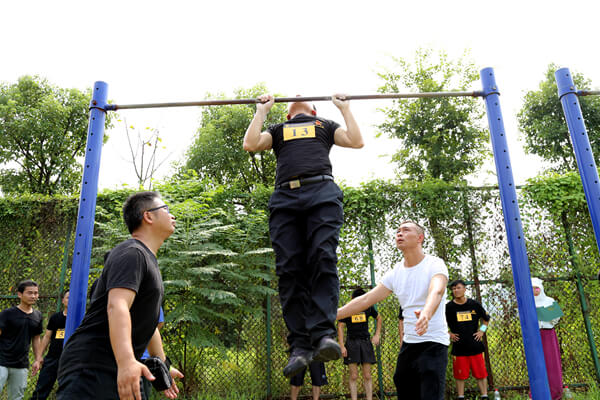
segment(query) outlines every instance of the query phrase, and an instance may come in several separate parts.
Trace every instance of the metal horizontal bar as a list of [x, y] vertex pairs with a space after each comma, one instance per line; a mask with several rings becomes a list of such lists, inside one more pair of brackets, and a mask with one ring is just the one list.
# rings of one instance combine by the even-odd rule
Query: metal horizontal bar
[[[125, 109], [159, 108], [174, 107], [205, 106], [239, 105], [242, 104], [255, 104], [261, 102], [257, 99], [225, 99], [221, 100], [209, 100], [186, 102], [156, 103], [118, 105], [119, 104], [106, 104], [106, 111], [113, 111]], [[429, 98], [452, 97], [479, 97], [483, 95], [483, 92], [479, 91], [463, 92], [436, 92], [414, 93], [407, 93], [403, 94], [399, 93], [377, 94], [371, 95], [350, 95], [344, 96], [346, 100], [392, 99], [411, 98]], [[324, 101], [331, 101], [331, 96], [311, 96], [307, 97], [285, 97], [275, 98], [275, 103], [283, 103], [305, 101], [309, 102]]]
[[580, 96], [599, 95], [600, 95], [600, 90], [591, 91], [589, 90], [581, 90], [577, 92], [577, 95]]

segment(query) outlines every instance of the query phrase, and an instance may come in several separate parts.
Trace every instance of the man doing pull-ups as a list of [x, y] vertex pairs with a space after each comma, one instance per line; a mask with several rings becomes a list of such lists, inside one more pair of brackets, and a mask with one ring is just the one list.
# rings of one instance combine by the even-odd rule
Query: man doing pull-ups
[[335, 322], [339, 293], [336, 252], [340, 229], [343, 222], [343, 194], [333, 180], [329, 151], [333, 145], [352, 148], [363, 148], [363, 139], [359, 128], [343, 95], [334, 95], [331, 100], [341, 112], [346, 124], [346, 130], [333, 121], [317, 117], [315, 107], [307, 102], [293, 102], [288, 109], [288, 122], [268, 126], [266, 131], [261, 132], [265, 119], [274, 102], [272, 95], [264, 95], [259, 97], [256, 113], [245, 134], [243, 147], [246, 151], [257, 152], [273, 148], [277, 161], [275, 188], [269, 202], [270, 215], [269, 226], [272, 244], [276, 257], [276, 272], [279, 278], [279, 295], [284, 319], [289, 332], [287, 340], [291, 351], [289, 361], [283, 372], [286, 377], [291, 377], [307, 366], [312, 361], [328, 361], [338, 359], [341, 355], [340, 347], [332, 337], [336, 334]]

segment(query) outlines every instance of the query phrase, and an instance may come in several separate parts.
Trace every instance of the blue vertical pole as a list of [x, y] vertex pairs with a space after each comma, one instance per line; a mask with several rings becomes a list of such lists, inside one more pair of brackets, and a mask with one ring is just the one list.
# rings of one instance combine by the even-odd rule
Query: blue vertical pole
[[563, 68], [555, 71], [555, 77], [558, 89], [558, 93], [563, 109], [572, 141], [572, 145], [574, 150], [581, 178], [596, 239], [597, 245], [600, 251], [600, 182], [597, 170], [578, 99], [575, 85], [568, 68]]
[[499, 100], [499, 93], [492, 68], [484, 68], [480, 73], [486, 106], [495, 163], [496, 167], [502, 206], [518, 306], [530, 386], [533, 400], [551, 400], [537, 317], [525, 244], [513, 175]]
[[103, 141], [108, 85], [104, 82], [98, 81], [94, 85], [90, 107], [90, 114], [84, 166], [80, 197], [73, 256], [70, 288], [69, 309], [67, 315], [65, 334], [65, 343], [81, 322], [85, 313], [93, 233], [100, 162]]

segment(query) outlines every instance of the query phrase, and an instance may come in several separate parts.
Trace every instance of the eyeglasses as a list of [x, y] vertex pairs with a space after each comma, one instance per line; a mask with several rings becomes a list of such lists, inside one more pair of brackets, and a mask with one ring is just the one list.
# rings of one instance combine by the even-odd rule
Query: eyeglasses
[[169, 213], [169, 208], [167, 204], [160, 206], [146, 210], [146, 212], [151, 212], [156, 211], [163, 208]]

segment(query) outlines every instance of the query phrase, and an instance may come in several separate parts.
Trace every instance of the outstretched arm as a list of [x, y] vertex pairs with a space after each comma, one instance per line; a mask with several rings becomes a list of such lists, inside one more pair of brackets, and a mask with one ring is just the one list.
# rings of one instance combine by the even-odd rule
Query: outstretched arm
[[426, 333], [428, 328], [428, 323], [436, 311], [442, 299], [447, 283], [448, 279], [445, 275], [437, 274], [432, 277], [429, 287], [425, 305], [422, 310], [415, 311], [417, 319], [415, 328], [418, 335], [422, 335]]
[[272, 147], [272, 137], [270, 133], [266, 132], [261, 132], [264, 123], [268, 113], [274, 103], [274, 99], [272, 95], [261, 95], [258, 99], [262, 102], [257, 104], [256, 112], [253, 119], [248, 127], [244, 137], [243, 146], [244, 150], [252, 152], [256, 152], [269, 149]]
[[362, 148], [364, 144], [361, 132], [359, 127], [355, 120], [350, 108], [348, 100], [344, 100], [346, 96], [341, 94], [332, 95], [332, 101], [338, 108], [342, 114], [346, 125], [346, 129], [340, 128], [336, 129], [334, 136], [334, 140], [335, 144], [342, 147], [355, 148]]
[[339, 320], [365, 310], [369, 307], [386, 298], [386, 297], [393, 292], [380, 283], [373, 289], [361, 296], [355, 298], [338, 310], [336, 319]]

